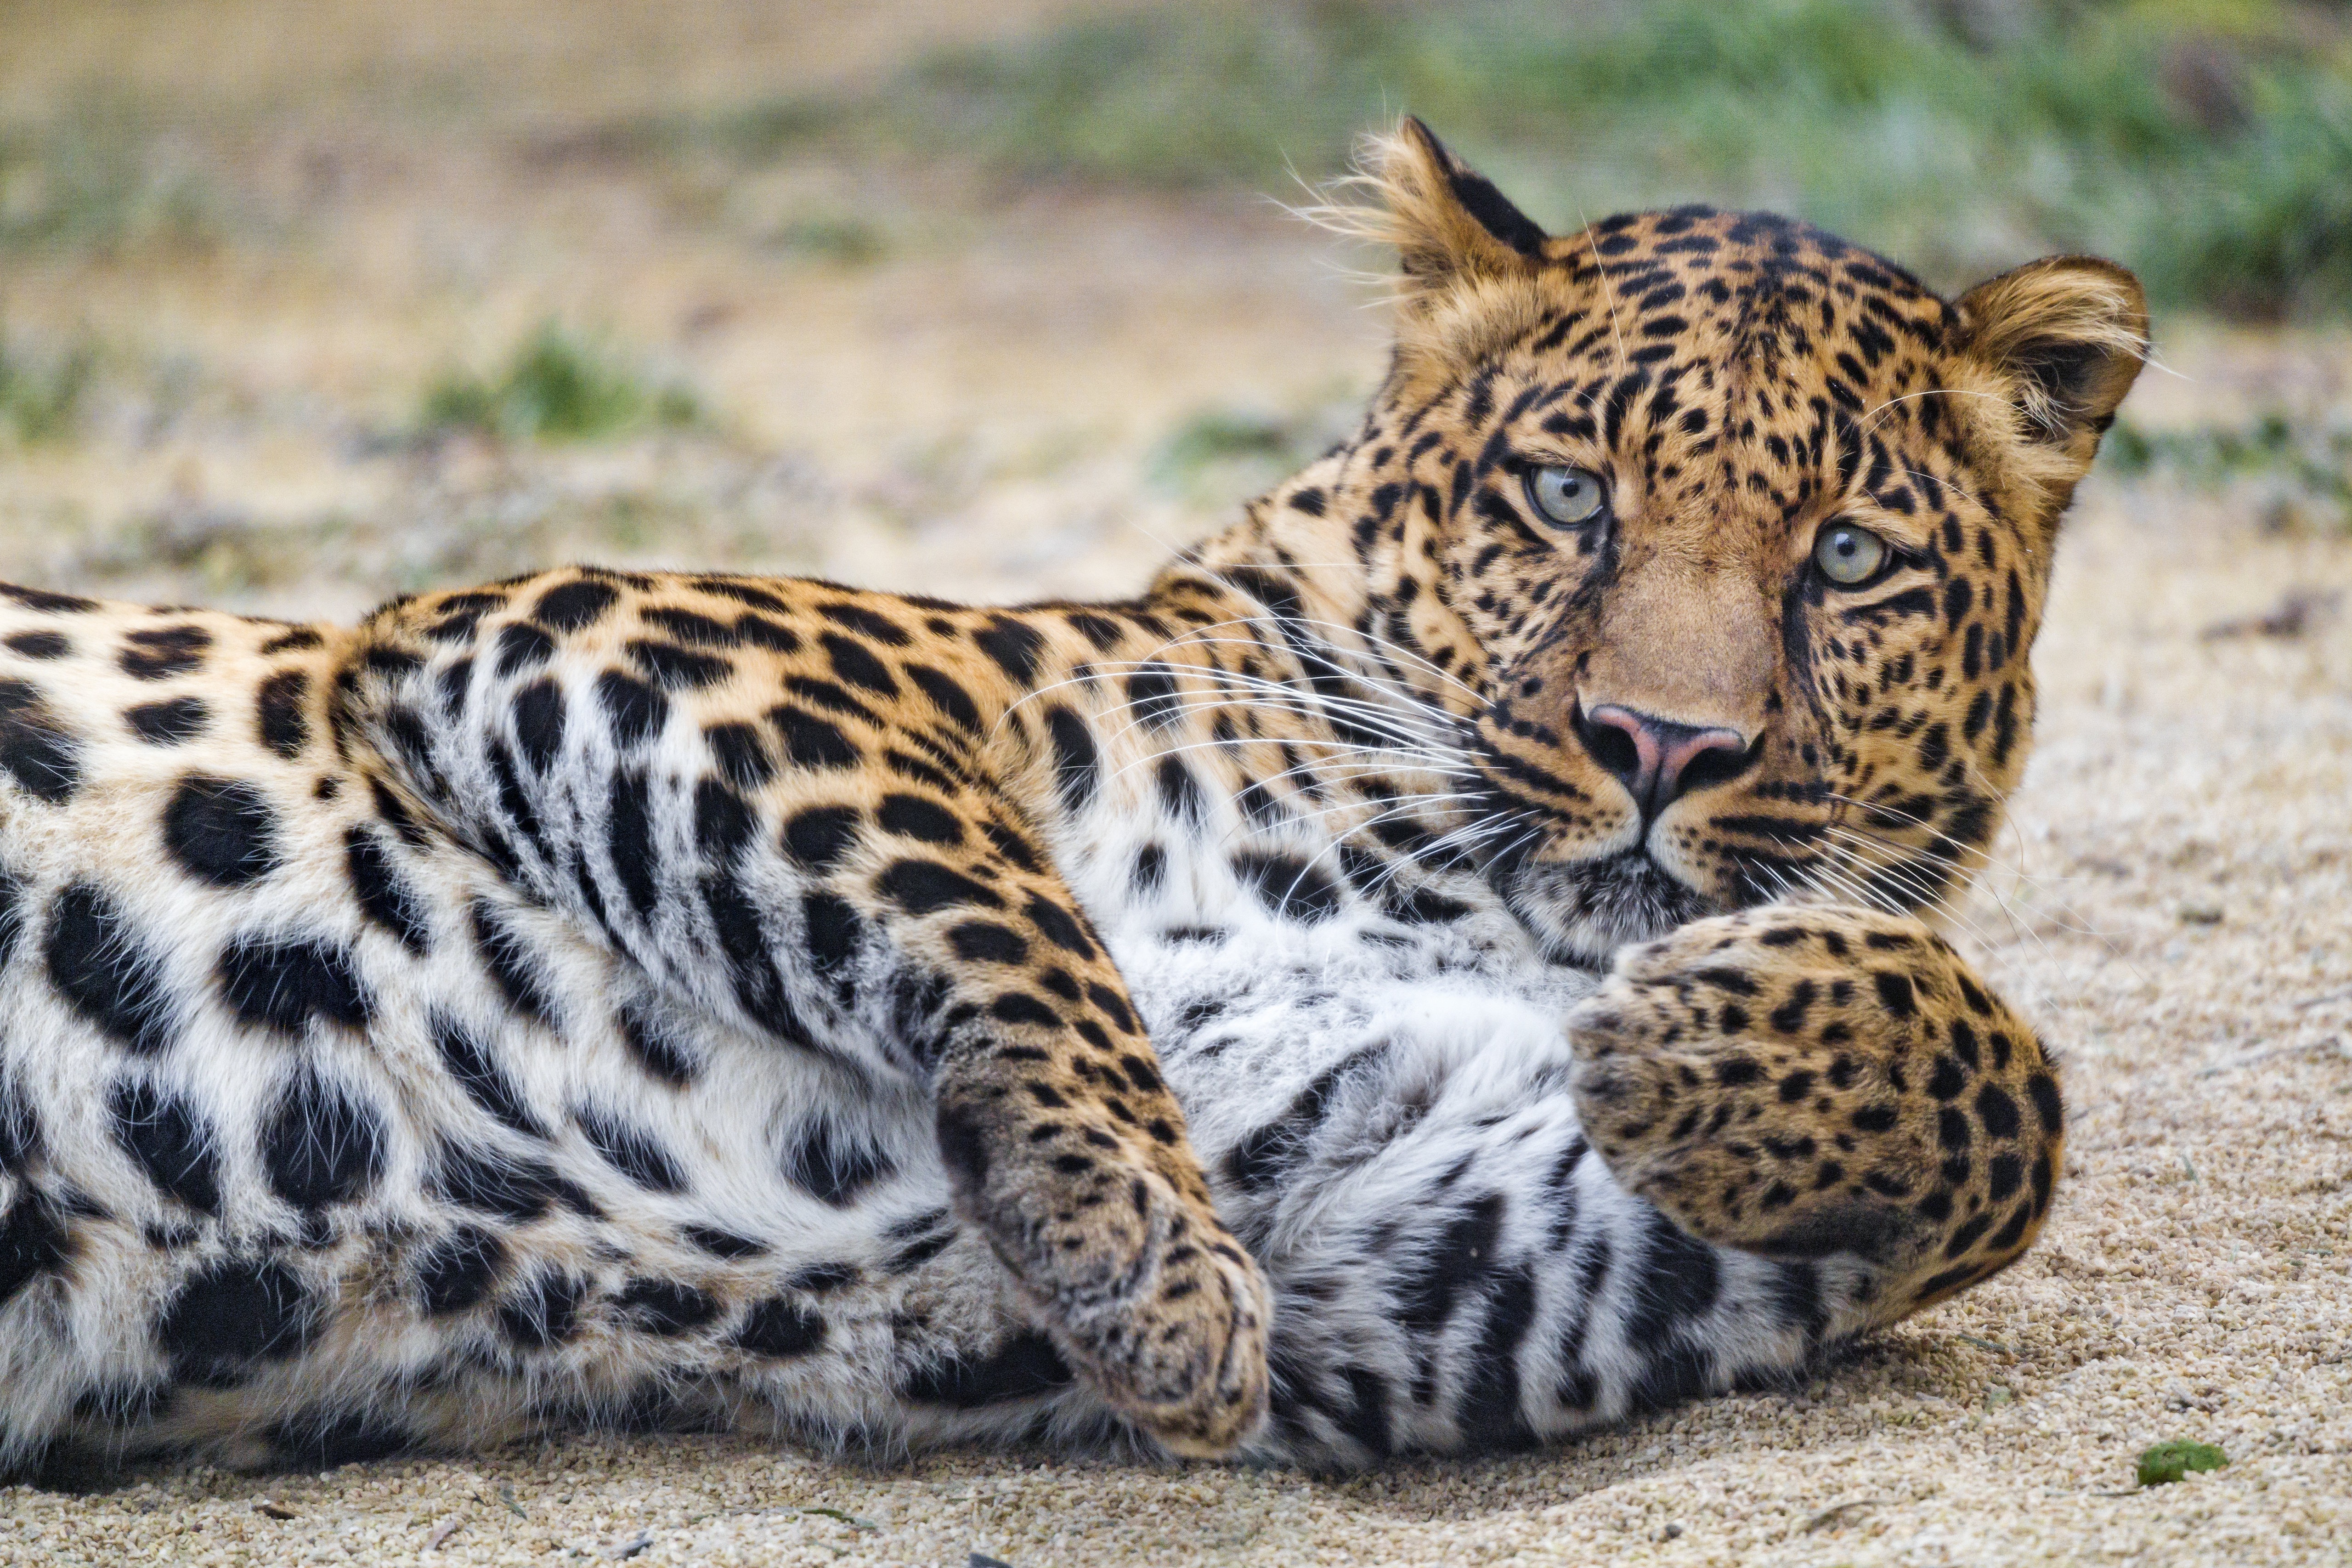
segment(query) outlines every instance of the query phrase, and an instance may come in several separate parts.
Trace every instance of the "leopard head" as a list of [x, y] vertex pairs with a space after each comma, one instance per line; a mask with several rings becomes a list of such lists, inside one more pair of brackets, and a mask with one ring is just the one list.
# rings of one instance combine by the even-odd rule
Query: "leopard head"
[[1357, 539], [1372, 575], [1363, 617], [1447, 674], [1429, 693], [1462, 713], [1492, 809], [1525, 824], [1489, 870], [1524, 920], [1560, 952], [1592, 959], [1698, 917], [1807, 890], [1887, 908], [1931, 909], [1975, 868], [2024, 764], [2035, 705], [2028, 654], [2041, 619], [2060, 519], [2147, 350], [2144, 296], [2131, 274], [2102, 259], [2057, 256], [2018, 268], [1947, 301], [1891, 262], [1796, 221], [1696, 207], [1612, 217], [1564, 237], [1549, 235], [1410, 120], [1377, 147], [1366, 178], [1380, 199], [1360, 224], [1401, 255], [1399, 330], [1391, 366], [1354, 456], [1382, 526]]

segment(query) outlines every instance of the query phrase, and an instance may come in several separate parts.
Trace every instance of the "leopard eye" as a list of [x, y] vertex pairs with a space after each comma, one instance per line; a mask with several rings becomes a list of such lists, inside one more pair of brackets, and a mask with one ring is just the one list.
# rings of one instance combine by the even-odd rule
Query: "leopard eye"
[[1890, 554], [1885, 541], [1874, 532], [1849, 523], [1833, 523], [1823, 528], [1817, 536], [1812, 556], [1817, 570], [1832, 583], [1843, 586], [1854, 586], [1868, 582], [1877, 574]]
[[1566, 466], [1544, 466], [1530, 469], [1526, 484], [1531, 505], [1549, 521], [1563, 526], [1579, 526], [1591, 522], [1601, 514], [1606, 500], [1605, 488], [1600, 477], [1586, 469]]

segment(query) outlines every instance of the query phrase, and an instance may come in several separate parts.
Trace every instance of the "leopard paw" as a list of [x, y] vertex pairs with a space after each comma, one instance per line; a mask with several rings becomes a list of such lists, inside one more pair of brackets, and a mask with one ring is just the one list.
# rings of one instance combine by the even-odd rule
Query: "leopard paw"
[[1189, 1155], [1098, 1131], [1075, 1148], [1067, 1139], [1040, 1145], [998, 1100], [983, 1098], [940, 1102], [940, 1142], [965, 1214], [989, 1239], [1060, 1349], [1114, 1410], [1179, 1456], [1206, 1458], [1226, 1455], [1255, 1434], [1266, 1409], [1269, 1294], [1255, 1261], [1223, 1226]]
[[2055, 1075], [2034, 1032], [1970, 973], [1949, 945], [1916, 920], [1853, 908], [1773, 907], [1696, 921], [1660, 941], [1622, 952], [1611, 977], [1567, 1022], [1577, 1059], [1573, 1083], [1585, 1131], [1620, 1181], [1696, 1236], [1719, 1244], [1787, 1259], [1848, 1254], [1872, 1266], [1869, 1318], [1890, 1322], [1983, 1279], [2020, 1256], [2041, 1230], [2062, 1163], [2063, 1109]]

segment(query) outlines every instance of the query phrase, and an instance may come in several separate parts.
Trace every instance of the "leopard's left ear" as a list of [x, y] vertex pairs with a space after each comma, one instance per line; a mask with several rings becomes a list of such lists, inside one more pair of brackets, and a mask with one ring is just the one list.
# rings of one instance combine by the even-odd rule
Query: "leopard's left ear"
[[2118, 405], [2134, 383], [2149, 350], [2148, 322], [2143, 289], [2131, 272], [2113, 263], [2086, 257], [2063, 256], [2041, 259], [1978, 284], [1957, 301], [1959, 324], [1955, 345], [1961, 353], [2007, 384], [2007, 400], [2018, 411], [2026, 440], [2064, 450], [2086, 468]]

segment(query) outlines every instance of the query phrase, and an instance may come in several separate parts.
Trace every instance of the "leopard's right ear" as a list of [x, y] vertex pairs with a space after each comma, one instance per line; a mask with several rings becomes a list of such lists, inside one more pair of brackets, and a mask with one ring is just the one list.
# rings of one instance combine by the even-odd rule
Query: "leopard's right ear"
[[1548, 235], [1487, 180], [1452, 153], [1420, 120], [1407, 116], [1392, 132], [1367, 138], [1358, 161], [1358, 174], [1342, 185], [1370, 197], [1368, 202], [1323, 207], [1313, 215], [1342, 233], [1394, 247], [1400, 266], [1399, 318], [1401, 363], [1406, 366], [1434, 354], [1433, 368], [1446, 373], [1524, 328], [1522, 317], [1538, 308], [1530, 284], [1542, 265]]
[[1539, 261], [1548, 235], [1486, 179], [1453, 154], [1420, 119], [1406, 117], [1393, 133], [1370, 141], [1361, 165], [1386, 216], [1384, 237], [1397, 247], [1402, 272], [1410, 282], [1426, 287], [1478, 278], [1519, 276]]

